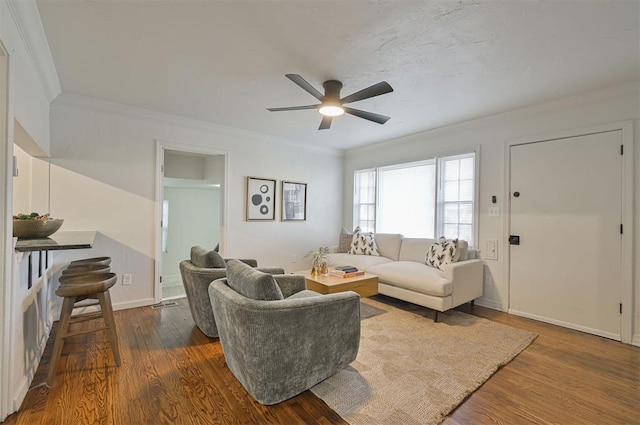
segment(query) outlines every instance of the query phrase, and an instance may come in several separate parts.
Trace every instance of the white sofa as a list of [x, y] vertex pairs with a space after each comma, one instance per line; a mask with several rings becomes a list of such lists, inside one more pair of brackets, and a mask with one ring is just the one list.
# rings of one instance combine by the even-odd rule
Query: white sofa
[[460, 259], [446, 266], [441, 270], [425, 265], [425, 257], [428, 249], [435, 240], [420, 238], [405, 238], [400, 234], [375, 233], [374, 236], [380, 256], [352, 255], [345, 253], [337, 253], [337, 247], [332, 247], [328, 260], [328, 266], [336, 266], [351, 265], [379, 277], [379, 293], [385, 295], [430, 308], [436, 311], [434, 321], [438, 321], [438, 312], [443, 312], [482, 296], [483, 292], [483, 263], [477, 251], [469, 249], [466, 241], [459, 241]]

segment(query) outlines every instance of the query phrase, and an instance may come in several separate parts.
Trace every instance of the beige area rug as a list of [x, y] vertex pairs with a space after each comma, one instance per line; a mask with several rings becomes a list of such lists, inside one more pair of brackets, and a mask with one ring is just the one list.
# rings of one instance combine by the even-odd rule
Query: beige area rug
[[[414, 311], [406, 311], [372, 299], [362, 299], [364, 304], [385, 312], [361, 320], [361, 343], [357, 359], [347, 368], [312, 388], [312, 392], [322, 399], [351, 425], [394, 424], [437, 424], [470, 394], [478, 388], [501, 366], [509, 362], [535, 339], [535, 334], [456, 311], [451, 311], [440, 315], [441, 322], [433, 323], [431, 310], [413, 308]], [[421, 316], [418, 312], [427, 313], [428, 317]]]

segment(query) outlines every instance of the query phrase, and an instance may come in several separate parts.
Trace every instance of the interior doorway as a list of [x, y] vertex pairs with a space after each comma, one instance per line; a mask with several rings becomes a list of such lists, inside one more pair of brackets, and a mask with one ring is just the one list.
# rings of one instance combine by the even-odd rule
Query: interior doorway
[[623, 158], [623, 130], [616, 129], [510, 146], [510, 183], [509, 312], [614, 339], [621, 340], [623, 324], [622, 306], [624, 301], [629, 299], [625, 283], [624, 237], [621, 226], [625, 221], [625, 162]]
[[156, 301], [185, 297], [185, 293], [179, 268], [179, 262], [189, 257], [191, 246], [198, 245], [211, 249], [225, 250], [225, 204], [226, 154], [222, 152], [195, 152], [184, 147], [161, 145], [161, 156], [158, 204], [160, 211], [157, 265], [158, 280]]

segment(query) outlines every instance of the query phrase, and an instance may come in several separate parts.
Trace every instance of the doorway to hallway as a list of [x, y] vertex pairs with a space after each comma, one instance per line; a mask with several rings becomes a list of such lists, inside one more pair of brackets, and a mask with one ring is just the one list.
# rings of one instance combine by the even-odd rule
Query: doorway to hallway
[[160, 196], [158, 201], [160, 212], [158, 263], [158, 289], [156, 297], [158, 301], [184, 297], [185, 293], [179, 268], [180, 261], [189, 258], [191, 247], [197, 245], [210, 249], [224, 246], [224, 218], [225, 202], [224, 191], [226, 171], [226, 155], [222, 153], [213, 153], [194, 152], [172, 147], [162, 146]]

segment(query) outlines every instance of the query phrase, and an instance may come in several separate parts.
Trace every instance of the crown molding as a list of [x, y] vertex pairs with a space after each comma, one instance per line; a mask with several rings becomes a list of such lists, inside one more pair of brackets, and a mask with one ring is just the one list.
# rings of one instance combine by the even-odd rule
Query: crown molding
[[49, 101], [53, 101], [61, 92], [61, 88], [58, 76], [53, 59], [44, 30], [37, 6], [34, 0], [6, 0], [9, 11], [20, 38], [42, 85], [44, 91]]
[[54, 100], [53, 105], [96, 110], [122, 116], [154, 122], [164, 125], [171, 125], [193, 130], [211, 132], [283, 145], [299, 149], [341, 157], [343, 156], [343, 151], [339, 149], [317, 146], [310, 146], [301, 142], [296, 142], [288, 139], [271, 136], [251, 131], [186, 117], [127, 105], [90, 97], [65, 93], [63, 93]]

